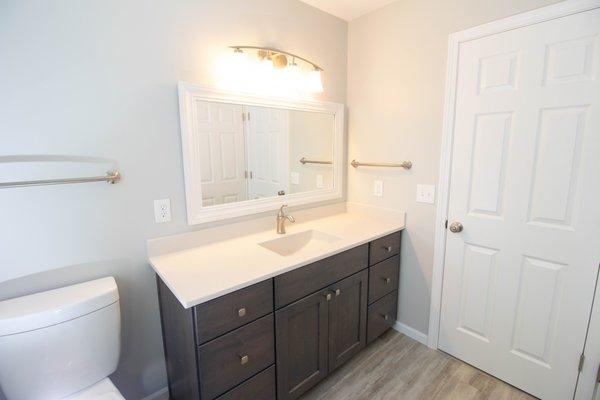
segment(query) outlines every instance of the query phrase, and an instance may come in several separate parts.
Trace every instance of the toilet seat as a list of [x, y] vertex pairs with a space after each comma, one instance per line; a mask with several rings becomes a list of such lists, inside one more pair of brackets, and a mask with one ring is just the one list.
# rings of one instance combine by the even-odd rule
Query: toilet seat
[[125, 400], [125, 399], [109, 378], [105, 378], [97, 383], [85, 389], [67, 397], [63, 398], [63, 400]]

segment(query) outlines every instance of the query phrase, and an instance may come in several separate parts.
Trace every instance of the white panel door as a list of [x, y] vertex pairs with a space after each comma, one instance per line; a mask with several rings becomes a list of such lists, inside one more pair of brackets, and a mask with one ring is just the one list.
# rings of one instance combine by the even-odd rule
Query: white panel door
[[289, 110], [261, 107], [245, 107], [247, 118], [247, 153], [249, 170], [251, 173], [249, 183], [249, 193], [251, 199], [276, 196], [280, 193], [285, 194], [289, 192]]
[[571, 399], [578, 378], [578, 365], [585, 341], [600, 257], [600, 8], [590, 11], [462, 43], [460, 47], [448, 222], [462, 222], [463, 232], [448, 234], [445, 260], [439, 348], [542, 399]]
[[195, 109], [195, 127], [199, 140], [199, 147], [195, 150], [201, 153], [201, 177], [203, 206], [207, 206], [247, 200], [247, 185], [245, 177], [245, 168], [244, 135], [241, 105], [197, 101]]

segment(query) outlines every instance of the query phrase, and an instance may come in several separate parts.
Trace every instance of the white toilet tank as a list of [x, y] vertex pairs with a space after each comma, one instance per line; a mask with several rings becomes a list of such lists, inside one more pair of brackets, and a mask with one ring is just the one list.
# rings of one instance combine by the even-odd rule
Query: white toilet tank
[[114, 278], [108, 277], [96, 280], [0, 302], [0, 386], [8, 400], [50, 400], [59, 399], [83, 389], [107, 377], [116, 369], [120, 352], [120, 314], [118, 289]]

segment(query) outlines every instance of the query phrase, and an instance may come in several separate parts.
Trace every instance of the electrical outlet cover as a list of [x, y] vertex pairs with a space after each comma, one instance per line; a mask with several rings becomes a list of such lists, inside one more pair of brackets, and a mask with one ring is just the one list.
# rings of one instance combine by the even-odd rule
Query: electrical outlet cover
[[417, 185], [417, 192], [416, 201], [420, 203], [434, 204], [435, 200], [435, 185]]
[[171, 209], [170, 200], [168, 197], [167, 199], [155, 200], [154, 202], [154, 206], [155, 222], [158, 223], [171, 222]]
[[377, 197], [382, 197], [383, 195], [383, 181], [379, 180], [374, 180], [373, 183], [373, 195]]
[[316, 177], [316, 188], [320, 189], [324, 187], [324, 179], [322, 174], [317, 174]]
[[297, 172], [291, 172], [290, 175], [290, 180], [291, 184], [293, 184], [298, 185], [300, 180], [300, 174]]

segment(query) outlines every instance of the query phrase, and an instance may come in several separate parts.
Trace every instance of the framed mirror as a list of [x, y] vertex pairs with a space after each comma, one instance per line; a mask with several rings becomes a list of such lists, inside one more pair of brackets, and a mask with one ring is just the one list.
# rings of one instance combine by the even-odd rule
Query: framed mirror
[[291, 100], [236, 93], [180, 81], [179, 92], [181, 127], [188, 225], [192, 225], [273, 210], [284, 204], [292, 206], [343, 198], [344, 104], [307, 100]]

